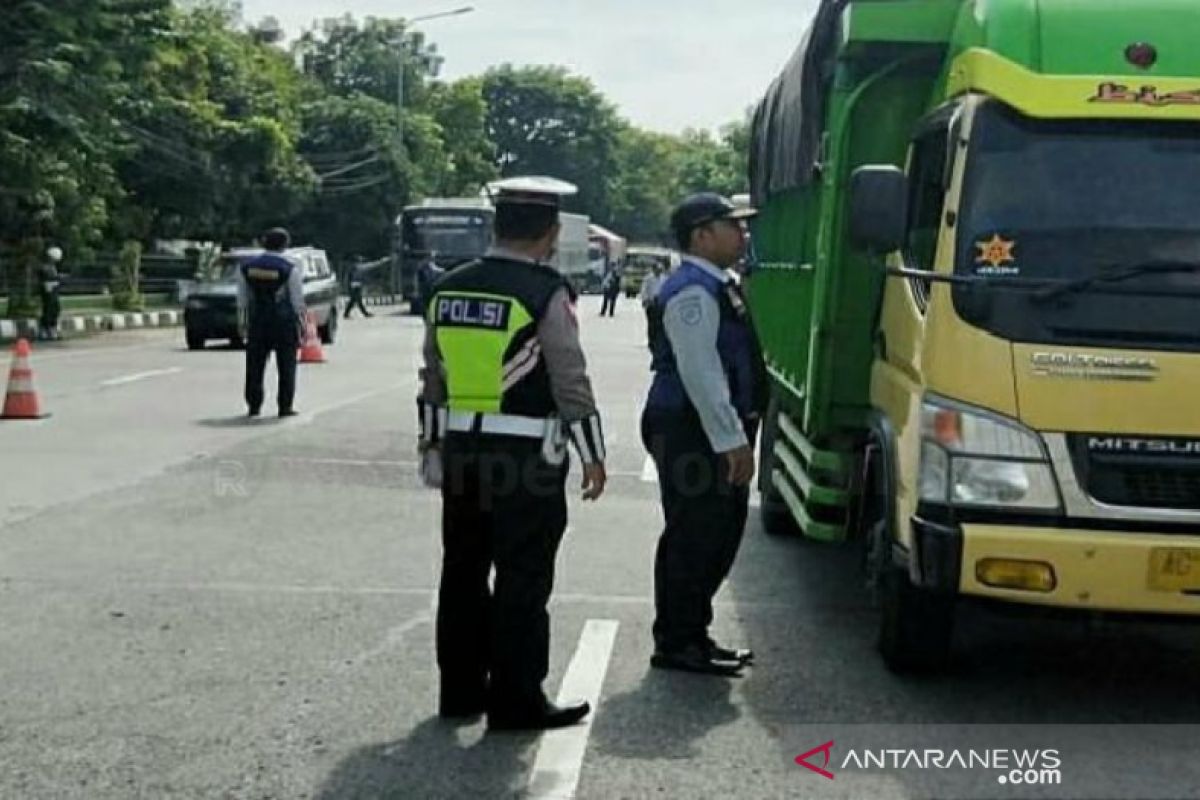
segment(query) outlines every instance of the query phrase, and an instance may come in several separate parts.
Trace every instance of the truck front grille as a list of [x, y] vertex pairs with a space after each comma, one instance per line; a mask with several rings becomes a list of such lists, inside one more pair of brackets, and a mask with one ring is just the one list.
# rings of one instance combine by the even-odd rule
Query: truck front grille
[[1079, 484], [1094, 500], [1105, 504], [1131, 507], [1200, 510], [1200, 440], [1149, 437], [1074, 434], [1067, 437]]

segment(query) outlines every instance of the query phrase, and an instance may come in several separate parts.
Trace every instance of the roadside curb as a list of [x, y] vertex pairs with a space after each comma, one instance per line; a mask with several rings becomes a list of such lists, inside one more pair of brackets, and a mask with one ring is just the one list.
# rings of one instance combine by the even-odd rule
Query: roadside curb
[[364, 297], [365, 305], [372, 306], [397, 305], [403, 302], [401, 299], [393, 295], [372, 295]]
[[[146, 328], [173, 327], [183, 324], [183, 312], [175, 310], [147, 312], [65, 316], [60, 319], [60, 329], [64, 336], [72, 336], [118, 330]], [[10, 342], [20, 338], [35, 339], [37, 330], [37, 319], [23, 319], [21, 320], [0, 320], [0, 342]]]

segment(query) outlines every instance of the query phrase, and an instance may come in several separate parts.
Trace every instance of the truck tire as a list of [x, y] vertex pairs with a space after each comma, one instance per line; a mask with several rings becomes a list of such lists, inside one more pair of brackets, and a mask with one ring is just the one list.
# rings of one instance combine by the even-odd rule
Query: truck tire
[[952, 643], [956, 602], [953, 595], [935, 592], [913, 585], [905, 568], [895, 563], [892, 556], [893, 536], [887, 519], [889, 506], [882, 493], [891, 489], [882, 485], [884, 471], [868, 461], [863, 474], [864, 499], [861, 512], [863, 559], [868, 585], [872, 591], [878, 614], [878, 630], [877, 647], [888, 670], [897, 674], [927, 674], [943, 670], [948, 662]]
[[774, 468], [774, 448], [778, 427], [779, 403], [773, 390], [765, 416], [760, 447], [759, 471], [760, 517], [764, 531], [773, 536], [796, 536], [801, 534], [799, 526], [772, 481], [772, 472]]
[[904, 569], [890, 566], [880, 576], [879, 596], [880, 616], [878, 647], [885, 664], [890, 671], [900, 674], [922, 674], [943, 671], [949, 660], [952, 641], [955, 604], [953, 595], [941, 595], [913, 585]]
[[192, 331], [186, 331], [185, 336], [187, 347], [190, 351], [203, 350], [206, 343], [205, 337]]

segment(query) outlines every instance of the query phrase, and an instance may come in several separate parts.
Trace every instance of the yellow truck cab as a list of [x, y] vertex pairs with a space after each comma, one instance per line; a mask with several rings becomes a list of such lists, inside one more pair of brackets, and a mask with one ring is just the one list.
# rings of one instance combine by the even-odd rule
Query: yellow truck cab
[[754, 202], [763, 211], [753, 230], [758, 262], [749, 281], [751, 307], [772, 375], [773, 400], [764, 431], [761, 475], [765, 526], [828, 541], [857, 540], [880, 603], [879, 645], [894, 670], [940, 666], [952, 641], [956, 604], [965, 597], [1085, 611], [1200, 614], [1200, 48], [1200, 14], [1185, 0], [825, 0], [800, 50], [756, 110], [751, 159]]

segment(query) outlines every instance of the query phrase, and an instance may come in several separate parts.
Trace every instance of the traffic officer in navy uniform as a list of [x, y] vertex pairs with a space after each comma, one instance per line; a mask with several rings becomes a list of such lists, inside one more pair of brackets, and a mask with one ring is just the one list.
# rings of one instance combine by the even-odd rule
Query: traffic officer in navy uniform
[[657, 550], [655, 568], [654, 667], [733, 676], [754, 658], [749, 650], [720, 647], [708, 634], [713, 617], [712, 600], [733, 565], [747, 517], [749, 489], [754, 473], [754, 442], [767, 394], [765, 367], [739, 286], [731, 269], [743, 255], [747, 233], [744, 220], [755, 213], [713, 193], [691, 196], [675, 209], [670, 222], [683, 255], [681, 265], [664, 282], [652, 304], [650, 313], [653, 380], [642, 418], [642, 438], [658, 470], [665, 525]]
[[267, 361], [274, 352], [278, 376], [277, 402], [279, 417], [295, 416], [294, 400], [298, 349], [300, 344], [305, 310], [302, 267], [283, 255], [290, 243], [289, 233], [280, 227], [268, 231], [261, 237], [265, 252], [243, 264], [237, 274], [238, 284], [239, 314], [246, 341], [245, 399], [250, 417], [259, 416], [264, 399], [264, 374]]
[[496, 243], [481, 260], [450, 272], [436, 283], [428, 308], [420, 409], [426, 482], [440, 482], [443, 500], [443, 562], [437, 619], [437, 654], [441, 680], [440, 712], [443, 717], [468, 717], [487, 712], [489, 728], [497, 730], [546, 729], [574, 724], [591, 710], [586, 702], [554, 704], [542, 692], [549, 658], [549, 603], [556, 555], [566, 524], [567, 439], [573, 444], [582, 462], [584, 500], [596, 500], [606, 487], [605, 451], [601, 424], [578, 335], [574, 290], [548, 263], [556, 247], [560, 198], [576, 192], [574, 186], [550, 178], [515, 178], [493, 183]]

